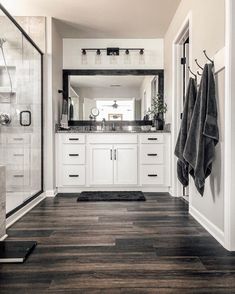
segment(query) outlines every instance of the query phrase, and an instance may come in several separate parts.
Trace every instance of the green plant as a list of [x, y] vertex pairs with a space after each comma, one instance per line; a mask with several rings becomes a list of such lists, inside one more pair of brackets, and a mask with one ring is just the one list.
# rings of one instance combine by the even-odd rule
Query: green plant
[[152, 108], [148, 110], [148, 114], [150, 115], [150, 114], [154, 115], [163, 114], [167, 112], [167, 103], [164, 103], [164, 102], [163, 98], [161, 94], [159, 94], [155, 97], [153, 97], [151, 107]]

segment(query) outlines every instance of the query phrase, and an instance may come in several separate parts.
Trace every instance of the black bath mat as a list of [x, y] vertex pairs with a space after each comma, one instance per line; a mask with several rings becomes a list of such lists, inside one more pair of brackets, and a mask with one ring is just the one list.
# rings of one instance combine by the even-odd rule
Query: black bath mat
[[37, 245], [37, 241], [1, 241], [0, 244], [0, 263], [23, 263], [32, 252], [36, 246]]
[[143, 192], [139, 191], [94, 191], [92, 192], [86, 191], [84, 192], [83, 192], [78, 196], [77, 201], [144, 201], [146, 200], [144, 196]]

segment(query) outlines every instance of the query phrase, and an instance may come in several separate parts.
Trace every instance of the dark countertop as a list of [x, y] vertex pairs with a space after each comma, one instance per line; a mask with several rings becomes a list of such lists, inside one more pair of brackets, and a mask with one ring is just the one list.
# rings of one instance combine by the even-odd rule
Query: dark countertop
[[100, 134], [113, 133], [111, 134], [120, 133], [160, 133], [170, 133], [170, 131], [169, 130], [165, 130], [147, 131], [143, 130], [139, 127], [134, 127], [127, 129], [129, 128], [114, 130], [116, 131], [108, 130], [91, 130], [91, 131], [80, 126], [79, 127], [75, 126], [74, 126], [67, 129], [63, 129], [59, 127], [56, 128], [56, 133], [75, 133], [94, 134]]

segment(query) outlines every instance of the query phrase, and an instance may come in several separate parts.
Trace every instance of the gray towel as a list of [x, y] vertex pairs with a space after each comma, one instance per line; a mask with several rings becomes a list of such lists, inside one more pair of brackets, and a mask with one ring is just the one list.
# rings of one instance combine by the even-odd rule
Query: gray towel
[[175, 154], [178, 158], [177, 165], [177, 175], [179, 180], [185, 188], [187, 185], [188, 187], [189, 179], [188, 163], [184, 160], [183, 154], [187, 138], [190, 125], [191, 121], [197, 93], [197, 87], [195, 79], [191, 78], [190, 77], [188, 84], [183, 113], [180, 130], [177, 141], [175, 149]]
[[211, 174], [213, 160], [215, 153], [215, 146], [218, 142], [219, 138], [219, 134], [217, 122], [217, 111], [215, 91], [215, 82], [211, 64], [206, 64], [204, 68], [196, 101], [188, 135], [183, 155], [185, 160], [189, 163], [190, 167], [189, 173], [193, 176], [196, 188], [202, 196], [204, 192], [205, 179]]

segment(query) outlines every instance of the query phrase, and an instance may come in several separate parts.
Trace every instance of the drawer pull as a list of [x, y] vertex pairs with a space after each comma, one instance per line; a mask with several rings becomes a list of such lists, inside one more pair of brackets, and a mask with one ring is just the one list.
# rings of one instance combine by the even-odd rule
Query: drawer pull
[[69, 154], [69, 156], [74, 157], [76, 157], [80, 155], [78, 154]]
[[69, 177], [74, 178], [76, 178], [80, 176], [78, 175], [69, 175]]
[[15, 178], [23, 178], [25, 176], [23, 175], [14, 175]]
[[148, 138], [149, 141], [157, 141], [159, 139], [157, 138]]
[[148, 174], [148, 177], [157, 177], [159, 175], [155, 174]]
[[79, 138], [69, 138], [69, 141], [79, 141]]
[[20, 157], [24, 156], [24, 154], [14, 154], [15, 157]]
[[18, 141], [23, 141], [23, 138], [13, 138], [13, 140]]
[[155, 153], [150, 153], [146, 155], [150, 156], [157, 156], [157, 154]]

